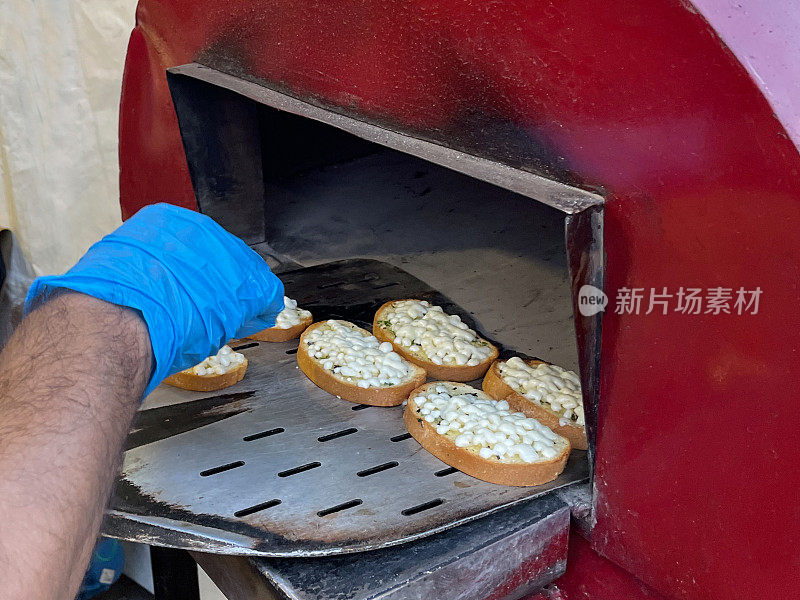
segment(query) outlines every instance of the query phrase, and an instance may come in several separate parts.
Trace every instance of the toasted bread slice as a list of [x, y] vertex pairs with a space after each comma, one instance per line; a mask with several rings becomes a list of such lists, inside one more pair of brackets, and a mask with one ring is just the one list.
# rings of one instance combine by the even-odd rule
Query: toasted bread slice
[[280, 328], [275, 326], [268, 328], [247, 337], [247, 339], [266, 342], [282, 342], [291, 340], [300, 336], [313, 322], [313, 316], [309, 314], [306, 318], [302, 319], [299, 323], [288, 328]]
[[[582, 417], [582, 405], [579, 398], [575, 398], [581, 407], [580, 411], [561, 408], [557, 410], [552, 409], [547, 398], [548, 394], [546, 391], [538, 401], [535, 397], [525, 397], [524, 390], [514, 377], [510, 384], [502, 373], [502, 365], [508, 361], [495, 361], [487, 372], [482, 385], [483, 390], [492, 397], [499, 400], [506, 400], [513, 410], [522, 412], [544, 424], [556, 433], [570, 440], [571, 446], [576, 449], [584, 450], [588, 448], [585, 426]], [[522, 362], [534, 369], [541, 364], [550, 365], [542, 361], [531, 359]], [[577, 395], [580, 396], [580, 386], [578, 385]], [[565, 409], [570, 412], [565, 414]]]
[[313, 315], [307, 310], [299, 308], [296, 301], [284, 295], [284, 308], [278, 315], [276, 319], [276, 323], [273, 327], [265, 329], [247, 337], [250, 339], [266, 342], [282, 342], [297, 338], [313, 321]]
[[164, 383], [187, 390], [206, 392], [220, 390], [229, 387], [242, 380], [245, 374], [247, 367], [247, 360], [245, 357], [244, 362], [240, 363], [224, 373], [220, 374], [214, 374], [198, 375], [194, 373], [189, 369], [176, 373], [164, 379]]
[[[442, 380], [464, 382], [481, 378], [498, 355], [498, 349], [489, 342], [483, 339], [461, 322], [459, 317], [447, 315], [441, 308], [419, 300], [405, 299], [387, 302], [378, 309], [373, 322], [373, 333], [381, 341], [389, 341], [403, 358], [425, 369], [429, 377]], [[444, 356], [437, 356], [434, 352], [444, 352]], [[442, 345], [438, 340], [448, 340]]]
[[393, 406], [401, 404], [412, 390], [425, 382], [426, 375], [423, 369], [403, 359], [388, 347], [382, 346], [380, 342], [367, 331], [347, 321], [330, 320], [317, 323], [307, 328], [301, 336], [297, 356], [298, 365], [311, 381], [326, 391], [348, 401], [375, 406]]
[[564, 470], [570, 451], [570, 443], [537, 421], [519, 413], [512, 413], [507, 402], [494, 400], [485, 393], [462, 383], [450, 382], [430, 382], [411, 392], [404, 414], [404, 420], [410, 434], [429, 452], [447, 464], [475, 478], [492, 483], [515, 486], [535, 486], [552, 481]]

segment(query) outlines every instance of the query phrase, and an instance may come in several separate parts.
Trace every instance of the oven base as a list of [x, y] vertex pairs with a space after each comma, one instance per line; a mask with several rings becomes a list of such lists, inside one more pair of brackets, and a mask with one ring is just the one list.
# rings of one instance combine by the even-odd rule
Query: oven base
[[332, 598], [343, 600], [426, 600], [432, 598], [446, 598], [450, 600], [473, 600], [487, 598], [495, 600], [514, 600], [534, 593], [565, 572], [569, 523], [569, 508], [552, 494], [540, 502], [519, 505], [452, 530], [398, 547], [360, 554], [318, 559], [250, 559], [195, 553], [194, 557], [230, 600], [250, 598], [282, 598], [290, 600], [318, 600]]

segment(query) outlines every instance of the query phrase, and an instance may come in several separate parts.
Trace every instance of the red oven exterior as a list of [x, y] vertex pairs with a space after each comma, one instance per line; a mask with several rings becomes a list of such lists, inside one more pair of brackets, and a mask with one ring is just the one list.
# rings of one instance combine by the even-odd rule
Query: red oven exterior
[[591, 0], [474, 2], [467, 0], [343, 0], [335, 2], [140, 0], [126, 61], [120, 118], [121, 205], [124, 218], [148, 203], [163, 201], [196, 208], [164, 69], [193, 61], [228, 61], [231, 70], [274, 84], [302, 98], [338, 106], [354, 115], [435, 140], [441, 132], [464, 132], [474, 111], [511, 123], [537, 142], [535, 156], [523, 166], [605, 194], [606, 288], [612, 300], [620, 287], [676, 291], [681, 287], [762, 289], [758, 314], [617, 314], [611, 308], [604, 317], [595, 477], [595, 525], [589, 543], [573, 540], [567, 576], [557, 583], [564, 598], [780, 598], [800, 596], [800, 451], [794, 437], [800, 428], [795, 396], [798, 384], [800, 248], [800, 154], [765, 96], [767, 85], [743, 66], [699, 12], [685, 0], [648, 0], [612, 3]]

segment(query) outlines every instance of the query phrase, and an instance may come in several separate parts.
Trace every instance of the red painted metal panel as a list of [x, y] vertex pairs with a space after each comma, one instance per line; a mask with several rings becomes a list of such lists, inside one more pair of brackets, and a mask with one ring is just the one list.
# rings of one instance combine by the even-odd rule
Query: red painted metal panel
[[[239, 1], [226, 3], [142, 0], [127, 59], [120, 122], [121, 198], [125, 217], [144, 204], [165, 199], [190, 207], [194, 203], [163, 69], [198, 59], [274, 83], [302, 97], [329, 103], [369, 119], [590, 186], [602, 186], [606, 192], [607, 287], [612, 297], [618, 288], [740, 287], [764, 290], [758, 315], [605, 315], [603, 338], [597, 464], [597, 521], [593, 547], [671, 598], [791, 597], [797, 594], [800, 565], [799, 453], [795, 439], [800, 423], [794, 400], [800, 377], [795, 367], [800, 333], [797, 305], [800, 276], [800, 157], [754, 82], [690, 5], [670, 0], [612, 3], [589, 0], [472, 2], [468, 1], [343, 0], [339, 2]], [[510, 122], [513, 135], [499, 133]]]
[[165, 77], [165, 63], [167, 59], [152, 42], [148, 41], [141, 28], [136, 27], [129, 42], [123, 81], [119, 126], [120, 188], [122, 215], [125, 220], [145, 205], [160, 202], [167, 202], [195, 210], [196, 206], [177, 123]]
[[496, 587], [492, 594], [482, 600], [502, 600], [511, 597], [521, 589], [525, 589], [526, 583], [530, 590], [531, 583], [544, 577], [552, 577], [554, 565], [558, 564], [562, 569], [564, 557], [568, 552], [569, 529], [567, 527], [560, 533], [552, 538], [537, 555], [523, 561], [516, 572], [500, 585]]
[[636, 579], [628, 572], [596, 553], [585, 538], [574, 531], [570, 534], [567, 567], [565, 574], [550, 585], [541, 594], [525, 600], [666, 600], [663, 596]]

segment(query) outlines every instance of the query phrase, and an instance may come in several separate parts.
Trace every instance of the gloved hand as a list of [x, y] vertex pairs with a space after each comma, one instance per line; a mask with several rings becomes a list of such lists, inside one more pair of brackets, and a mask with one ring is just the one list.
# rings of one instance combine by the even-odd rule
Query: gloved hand
[[66, 288], [139, 311], [148, 327], [155, 364], [145, 395], [149, 394], [165, 377], [196, 364], [214, 353], [231, 338], [247, 336], [274, 325], [276, 317], [283, 307], [283, 285], [260, 256], [238, 238], [228, 233], [210, 218], [195, 212], [166, 204], [157, 204], [143, 208], [115, 231], [94, 244], [73, 268], [62, 275], [40, 277], [34, 281], [26, 297], [25, 313], [56, 288]]

